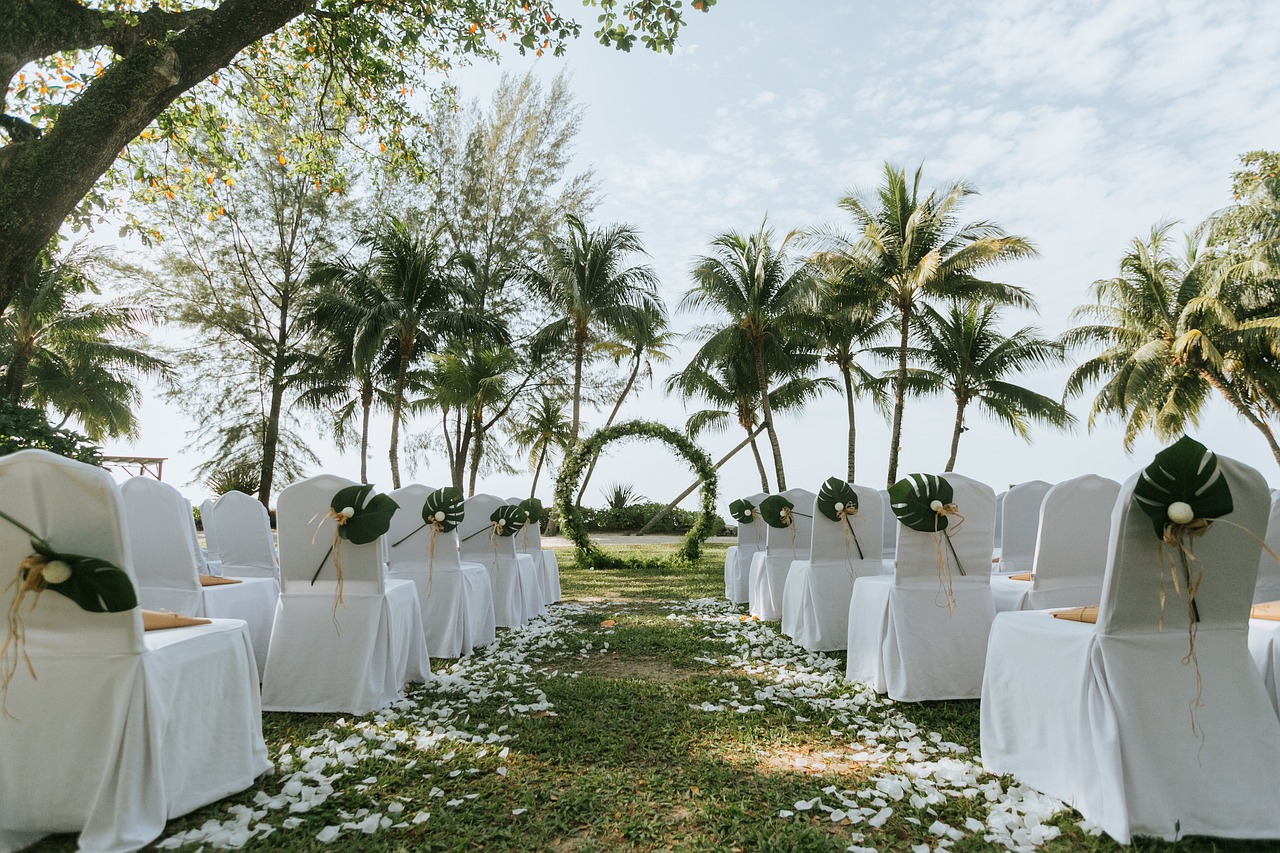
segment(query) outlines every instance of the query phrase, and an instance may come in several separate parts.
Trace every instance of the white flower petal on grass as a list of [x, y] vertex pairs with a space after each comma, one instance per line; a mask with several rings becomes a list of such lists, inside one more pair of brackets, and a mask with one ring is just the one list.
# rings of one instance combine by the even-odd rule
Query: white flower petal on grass
[[331, 825], [324, 828], [316, 835], [316, 840], [322, 843], [331, 843], [337, 838], [340, 832], [340, 827]]
[[528, 808], [515, 808], [517, 809], [512, 809], [511, 814], [514, 816], [518, 816], [526, 813]]
[[430, 812], [421, 811], [414, 816], [410, 822], [415, 825], [420, 824], [426, 821], [430, 818]]
[[783, 809], [778, 812], [778, 817], [783, 818], [788, 818], [794, 816], [794, 811]]

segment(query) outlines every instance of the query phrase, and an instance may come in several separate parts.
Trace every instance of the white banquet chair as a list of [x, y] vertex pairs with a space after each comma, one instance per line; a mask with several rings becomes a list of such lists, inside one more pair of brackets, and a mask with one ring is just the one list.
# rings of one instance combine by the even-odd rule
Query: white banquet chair
[[1000, 613], [992, 628], [981, 707], [982, 763], [992, 774], [1013, 774], [1020, 782], [1066, 802], [1123, 845], [1136, 834], [1172, 840], [1189, 834], [1232, 838], [1280, 838], [1280, 817], [1273, 792], [1280, 790], [1280, 724], [1247, 651], [1246, 630], [1261, 545], [1243, 529], [1259, 530], [1266, 517], [1266, 485], [1259, 473], [1235, 460], [1217, 457], [1232, 494], [1234, 511], [1193, 543], [1195, 554], [1205, 567], [1195, 600], [1201, 617], [1194, 634], [1194, 659], [1190, 661], [1187, 604], [1170, 582], [1151, 519], [1140, 510], [1133, 490], [1141, 471], [1124, 484], [1115, 507], [1103, 591], [1096, 624], [1058, 619], [1045, 610]]
[[[816, 498], [812, 506], [813, 524], [810, 559], [793, 561], [784, 588], [781, 631], [799, 645], [813, 651], [832, 651], [847, 648], [849, 605], [855, 580], [860, 576], [885, 574], [886, 564], [882, 557], [882, 503], [878, 490], [864, 486], [852, 485], [858, 499], [858, 512], [847, 520], [832, 522], [818, 511]], [[859, 558], [859, 545], [863, 556]]]
[[996, 497], [995, 518], [993, 537], [993, 548], [997, 555], [1002, 546], [1003, 530], [1003, 510], [1004, 500], [1008, 490], [997, 493]]
[[[38, 677], [33, 680], [21, 665], [9, 686], [6, 703], [8, 715], [0, 714], [0, 850], [17, 850], [46, 834], [77, 832], [80, 850], [115, 853], [143, 848], [163, 833], [166, 821], [244, 789], [271, 767], [262, 733], [256, 667], [245, 624], [237, 620], [214, 620], [209, 624], [144, 633], [140, 611], [89, 613], [61, 594], [46, 589], [29, 611], [24, 601], [25, 648]], [[0, 459], [0, 507], [60, 551], [104, 558], [125, 572], [136, 587], [119, 489], [106, 471], [40, 450], [22, 450]], [[0, 519], [0, 561], [13, 568], [32, 551], [28, 535]], [[0, 607], [9, 611], [13, 589], [0, 592]]]
[[[991, 622], [995, 615], [990, 584], [995, 495], [990, 487], [960, 474], [941, 474], [953, 486], [954, 502], [964, 520], [950, 519], [951, 543], [966, 573], [961, 575], [945, 542], [940, 545], [932, 532], [919, 532], [898, 524], [897, 554], [892, 576], [866, 576], [856, 579], [850, 603], [846, 678], [863, 682], [899, 701], [976, 698], [981, 692], [983, 667]], [[941, 552], [950, 566], [950, 586], [954, 607], [949, 607], [937, 560]]]
[[246, 621], [260, 674], [265, 666], [280, 588], [274, 579], [248, 578], [212, 586], [201, 585], [204, 561], [199, 549], [190, 504], [172, 485], [147, 477], [133, 477], [121, 484], [133, 566], [138, 578], [140, 606], [148, 609], [163, 610], [194, 617], [242, 619]]
[[422, 509], [424, 502], [435, 489], [419, 484], [412, 484], [388, 493], [400, 508], [391, 519], [391, 525], [385, 538], [388, 544], [388, 578], [413, 581], [417, 588], [428, 650], [436, 657], [458, 658], [470, 654], [473, 648], [487, 645], [496, 639], [495, 616], [491, 587], [485, 567], [475, 562], [460, 562], [456, 530], [435, 533], [433, 545], [431, 525], [423, 526]]
[[259, 577], [279, 580], [279, 563], [267, 509], [255, 498], [245, 493], [233, 490], [225, 493], [214, 502], [207, 515], [213, 522], [218, 534], [222, 568], [225, 575], [238, 578]]
[[1253, 601], [1257, 603], [1271, 602], [1280, 600], [1280, 562], [1273, 554], [1280, 556], [1280, 489], [1271, 493], [1270, 513], [1265, 536], [1265, 543], [1272, 553], [1263, 550], [1260, 560], [1258, 576]]
[[212, 509], [215, 502], [211, 499], [206, 499], [200, 504], [201, 524], [205, 537], [205, 545], [201, 548], [209, 573], [221, 577], [221, 558], [216, 530], [212, 517]]
[[813, 520], [807, 516], [812, 512], [815, 493], [804, 489], [790, 489], [781, 493], [794, 507], [788, 528], [775, 528], [767, 525], [765, 549], [752, 556], [749, 579], [749, 614], [761, 620], [776, 621], [781, 619], [784, 587], [792, 562], [808, 559], [812, 536]]
[[356, 483], [333, 475], [320, 475], [289, 485], [276, 501], [282, 588], [263, 684], [264, 710], [365, 714], [393, 702], [406, 682], [425, 682], [432, 679], [417, 590], [411, 581], [386, 579], [380, 540], [361, 545], [344, 540], [339, 545], [342, 570], [341, 603], [334, 554], [326, 555], [334, 541], [335, 522], [328, 514], [335, 493]]
[[994, 570], [1001, 574], [1018, 573], [1030, 571], [1033, 563], [1041, 506], [1052, 484], [1039, 480], [1034, 480], [1017, 484], [1004, 493], [1005, 497], [1001, 504], [1001, 533], [1000, 558]]
[[736, 544], [727, 549], [725, 561], [725, 597], [734, 604], [744, 604], [749, 602], [750, 572], [752, 560], [755, 554], [764, 550], [768, 527], [758, 514], [759, 503], [769, 495], [763, 493], [756, 493], [745, 498], [757, 508], [750, 523], [738, 523]]
[[481, 494], [466, 498], [464, 519], [457, 529], [461, 559], [482, 564], [489, 574], [497, 627], [520, 627], [545, 612], [539, 576], [530, 556], [516, 553], [515, 536], [490, 536], [492, 512], [507, 503], [494, 495]]
[[[553, 550], [542, 548], [541, 531], [541, 520], [537, 523], [526, 523], [516, 535], [516, 544], [517, 554], [527, 554], [533, 562], [539, 581], [543, 602], [546, 606], [558, 603], [561, 599], [561, 588], [558, 561]], [[507, 502], [512, 505], [520, 505], [523, 499], [512, 496]]]
[[1041, 505], [1039, 528], [1030, 576], [992, 575], [991, 583], [996, 611], [1035, 610], [1057, 607], [1097, 605], [1100, 599], [1109, 539], [1111, 513], [1120, 489], [1116, 481], [1090, 474], [1056, 484], [1047, 492]]
[[882, 557], [886, 560], [893, 560], [896, 554], [897, 521], [891, 507], [891, 502], [887, 490], [881, 489], [879, 493], [881, 498], [882, 528]]

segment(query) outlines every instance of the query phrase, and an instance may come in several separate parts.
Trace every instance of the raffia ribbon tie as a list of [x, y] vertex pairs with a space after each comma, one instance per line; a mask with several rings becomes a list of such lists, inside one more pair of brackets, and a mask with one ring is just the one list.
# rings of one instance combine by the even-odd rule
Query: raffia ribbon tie
[[847, 504], [840, 509], [836, 511], [838, 523], [843, 522], [846, 557], [851, 562], [852, 558], [849, 552], [850, 537], [858, 549], [859, 559], [866, 559], [860, 543], [852, 526], [852, 519], [859, 515], [857, 506]]
[[35, 670], [26, 650], [25, 624], [22, 615], [22, 604], [29, 593], [33, 596], [26, 612], [31, 612], [37, 604], [40, 594], [48, 587], [43, 575], [47, 562], [46, 558], [38, 554], [33, 554], [20, 561], [16, 577], [5, 587], [4, 593], [16, 587], [16, 593], [9, 609], [5, 641], [0, 647], [0, 710], [8, 719], [7, 702], [8, 688], [17, 671], [20, 662], [25, 664], [33, 680], [37, 678]]
[[949, 613], [954, 614], [955, 602], [950, 564], [942, 550], [942, 540], [946, 541], [948, 548], [955, 559], [956, 566], [962, 576], [967, 575], [951, 541], [951, 535], [962, 526], [965, 520], [954, 503], [947, 503], [935, 511], [938, 519], [947, 516], [952, 516], [958, 520], [944, 529], [939, 528], [935, 522], [934, 538], [941, 591], [945, 596]]
[[[1184, 524], [1170, 522], [1165, 525], [1159, 550], [1160, 558], [1168, 561], [1169, 572], [1175, 593], [1182, 596], [1185, 587], [1188, 622], [1188, 653], [1182, 660], [1183, 664], [1193, 664], [1198, 692], [1189, 704], [1192, 729], [1203, 741], [1203, 734], [1198, 724], [1196, 710], [1202, 706], [1203, 684], [1195, 647], [1196, 632], [1200, 618], [1195, 598], [1204, 573], [1204, 564], [1194, 555], [1193, 540], [1202, 536], [1209, 530], [1212, 521], [1198, 517]], [[1160, 610], [1158, 629], [1162, 631], [1165, 601], [1163, 567], [1160, 572], [1159, 598]], [[1173, 550], [1171, 554], [1165, 551], [1166, 544]]]
[[761, 516], [757, 508], [753, 507], [751, 511], [752, 520], [751, 524], [752, 526], [753, 544], [759, 546], [759, 527], [757, 522], [761, 521]]
[[335, 524], [332, 542], [330, 549], [334, 559], [337, 582], [333, 611], [333, 616], [336, 628], [337, 624], [336, 612], [339, 605], [344, 605], [343, 596], [343, 574], [341, 562], [341, 529], [349, 519], [339, 511], [330, 508], [327, 512], [313, 516], [313, 522], [317, 518], [322, 519], [317, 527], [312, 540], [313, 544], [325, 519], [332, 519]]

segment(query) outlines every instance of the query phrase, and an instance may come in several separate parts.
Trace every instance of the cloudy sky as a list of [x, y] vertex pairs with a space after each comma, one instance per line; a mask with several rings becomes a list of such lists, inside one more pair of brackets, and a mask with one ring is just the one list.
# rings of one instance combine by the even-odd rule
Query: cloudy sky
[[[595, 222], [628, 222], [640, 230], [671, 307], [689, 286], [688, 268], [714, 234], [729, 229], [754, 231], [765, 217], [778, 232], [841, 220], [836, 201], [851, 191], [874, 188], [885, 162], [913, 169], [922, 162], [928, 185], [966, 179], [982, 193], [966, 206], [967, 219], [990, 219], [1034, 242], [1040, 257], [1003, 268], [999, 277], [1031, 289], [1040, 304], [1038, 317], [1010, 315], [1009, 326], [1034, 321], [1049, 335], [1061, 332], [1093, 280], [1113, 275], [1128, 242], [1166, 218], [1192, 225], [1230, 202], [1230, 175], [1243, 151], [1280, 148], [1280, 50], [1280, 2], [1106, 0], [870, 3], [721, 0], [708, 15], [693, 14], [675, 55], [617, 54], [583, 39], [562, 59], [506, 57], [500, 66], [466, 69], [455, 78], [464, 96], [486, 99], [502, 70], [551, 76], [566, 69], [586, 113], [577, 148], [577, 167], [595, 167], [604, 195]], [[1029, 446], [977, 415], [969, 416], [956, 467], [999, 488], [1034, 477], [1054, 481], [1091, 471], [1123, 479], [1146, 462], [1159, 445], [1146, 439], [1127, 457], [1115, 423], [1065, 435], [1037, 429]], [[834, 394], [779, 425], [790, 485], [811, 487], [844, 470], [844, 403]], [[672, 498], [691, 479], [687, 468], [658, 448], [619, 448], [601, 464], [593, 483], [625, 482], [654, 499]], [[954, 408], [941, 398], [908, 403], [900, 472], [940, 470], [947, 457]], [[1215, 401], [1195, 434], [1212, 448], [1255, 465], [1277, 486], [1280, 472], [1258, 433]], [[184, 453], [179, 416], [154, 399], [145, 406], [142, 441], [108, 450], [170, 456], [165, 479], [185, 481], [198, 460]], [[884, 485], [889, 429], [872, 408], [861, 408], [858, 481]], [[750, 455], [742, 454], [723, 469], [720, 504], [759, 488]], [[684, 409], [652, 389], [630, 404], [623, 413], [683, 425]], [[1060, 394], [1066, 370], [1025, 376], [1026, 384], [1054, 397]], [[384, 436], [371, 448], [371, 479], [389, 488]], [[355, 478], [358, 459], [338, 457], [318, 442], [327, 469]], [[484, 488], [506, 495], [528, 490], [526, 477], [495, 479]], [[446, 477], [443, 460], [418, 468], [417, 480], [438, 485]], [[731, 435], [703, 443], [716, 457], [739, 439]], [[687, 329], [700, 318], [676, 314], [676, 329]], [[1089, 400], [1071, 406], [1083, 420]]]

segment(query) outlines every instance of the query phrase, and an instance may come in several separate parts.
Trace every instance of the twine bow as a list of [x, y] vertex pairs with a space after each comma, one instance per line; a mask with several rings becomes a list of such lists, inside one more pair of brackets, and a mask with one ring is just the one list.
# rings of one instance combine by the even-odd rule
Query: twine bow
[[335, 524], [332, 542], [328, 550], [322, 559], [311, 580], [311, 585], [314, 585], [328, 557], [333, 554], [337, 580], [333, 611], [334, 625], [338, 628], [337, 615], [337, 609], [340, 604], [344, 606], [343, 595], [343, 574], [341, 562], [341, 532], [343, 527], [349, 519], [346, 515], [339, 511], [331, 508], [324, 513], [317, 513], [312, 520], [321, 519], [312, 538], [313, 544], [325, 520], [332, 519]]
[[[935, 514], [934, 538], [941, 592], [945, 594], [948, 611], [954, 615], [955, 605], [952, 576], [949, 563], [941, 547], [941, 541], [945, 540], [952, 556], [955, 558], [956, 566], [962, 576], [967, 574], [951, 541], [951, 536], [954, 531], [959, 529], [965, 520], [954, 503], [946, 503], [934, 509]], [[939, 526], [940, 520], [947, 516], [954, 516], [958, 521], [953, 525], [943, 528]]]
[[392, 548], [399, 546], [427, 526], [431, 527], [428, 544], [429, 559], [428, 568], [428, 595], [430, 592], [433, 581], [433, 573], [434, 555], [436, 535], [443, 530], [443, 525], [440, 520], [433, 519], [423, 523], [408, 534], [392, 544]]
[[4, 589], [5, 594], [17, 586], [9, 611], [5, 641], [0, 647], [0, 710], [5, 718], [12, 718], [7, 709], [8, 688], [21, 662], [25, 664], [33, 680], [37, 679], [36, 671], [26, 649], [25, 623], [22, 616], [21, 607], [28, 593], [33, 594], [27, 612], [31, 612], [38, 602], [39, 596], [48, 586], [43, 576], [48, 560], [40, 554], [32, 554], [21, 561], [18, 567], [17, 575]]
[[848, 552], [848, 543], [851, 536], [858, 550], [859, 559], [865, 559], [860, 543], [853, 528], [851, 519], [858, 515], [858, 508], [850, 503], [836, 510], [837, 520], [844, 523], [846, 552]]

